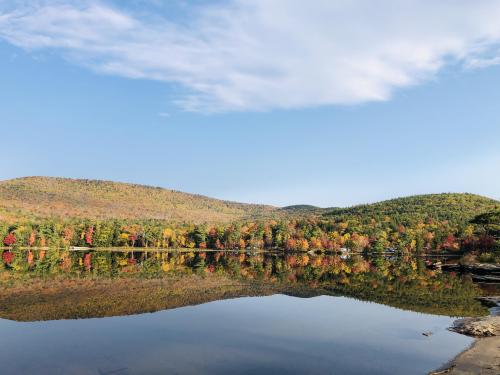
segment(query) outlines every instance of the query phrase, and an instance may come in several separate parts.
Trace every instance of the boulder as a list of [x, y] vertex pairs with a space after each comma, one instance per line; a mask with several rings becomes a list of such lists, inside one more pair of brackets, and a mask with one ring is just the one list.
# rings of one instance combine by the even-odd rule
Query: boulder
[[476, 318], [470, 318], [460, 319], [454, 322], [454, 325], [449, 329], [451, 330], [465, 335], [477, 337], [481, 337], [500, 336], [500, 316], [486, 316], [488, 317]]

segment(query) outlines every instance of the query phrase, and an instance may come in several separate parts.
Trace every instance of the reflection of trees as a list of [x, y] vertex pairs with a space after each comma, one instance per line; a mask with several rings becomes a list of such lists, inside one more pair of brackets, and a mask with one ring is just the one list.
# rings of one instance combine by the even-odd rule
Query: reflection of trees
[[127, 252], [73, 252], [58, 250], [31, 252], [12, 250], [3, 253], [1, 279], [10, 282], [32, 280], [42, 278], [46, 280], [75, 279], [91, 280], [112, 279], [130, 279], [139, 284], [141, 280], [191, 277], [191, 275], [220, 277], [246, 283], [253, 282], [265, 283], [273, 288], [291, 294], [307, 290], [314, 294], [345, 295], [418, 311], [458, 316], [481, 315], [485, 311], [475, 299], [480, 292], [470, 279], [450, 273], [442, 273], [427, 269], [421, 259], [408, 256], [396, 257], [389, 259], [380, 255], [372, 258], [354, 256], [344, 259], [335, 255], [282, 254], [262, 253], [256, 255], [223, 251], [191, 252], [159, 252], [149, 251]]

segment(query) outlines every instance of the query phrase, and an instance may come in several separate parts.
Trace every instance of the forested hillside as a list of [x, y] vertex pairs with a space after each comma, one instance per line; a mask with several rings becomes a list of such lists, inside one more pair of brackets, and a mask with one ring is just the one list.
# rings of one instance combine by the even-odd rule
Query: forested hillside
[[280, 249], [290, 251], [326, 250], [385, 251], [389, 249], [404, 252], [424, 251], [428, 252], [474, 250], [490, 252], [492, 258], [500, 256], [498, 237], [500, 201], [471, 194], [435, 194], [400, 198], [372, 204], [343, 208], [322, 209], [317, 207], [304, 205], [277, 208], [270, 206], [235, 203], [153, 187], [101, 181], [33, 177], [0, 182], [0, 238], [5, 246], [50, 247], [84, 246], [89, 247], [132, 247], [226, 249]]
[[34, 217], [43, 218], [127, 219], [153, 219], [173, 221], [220, 222], [267, 217], [279, 211], [273, 206], [245, 204], [220, 200], [192, 194], [156, 187], [106, 181], [42, 177], [25, 177], [0, 182], [0, 214], [6, 218], [14, 219]]
[[356, 218], [364, 220], [384, 220], [384, 218], [389, 217], [393, 220], [403, 223], [409, 223], [416, 222], [430, 218], [437, 220], [447, 220], [455, 222], [467, 222], [477, 215], [483, 213], [500, 209], [500, 201], [477, 195], [465, 193], [444, 193], [442, 194], [436, 194], [418, 195], [388, 200], [371, 204], [359, 205], [347, 208], [340, 208], [328, 209], [324, 216], [344, 219], [347, 218]]

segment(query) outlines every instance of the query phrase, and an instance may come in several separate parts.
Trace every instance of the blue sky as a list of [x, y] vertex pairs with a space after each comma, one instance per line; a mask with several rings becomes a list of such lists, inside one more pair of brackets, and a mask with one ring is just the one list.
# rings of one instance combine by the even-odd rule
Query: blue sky
[[[430, 9], [432, 2], [418, 2], [417, 8], [398, 9], [400, 18], [411, 11], [413, 24], [398, 23], [386, 14], [373, 21], [368, 2], [356, 2], [356, 9], [331, 8], [331, 2], [319, 2], [304, 16], [300, 3], [276, 1], [261, 2], [231, 1], [203, 2], [174, 1], [167, 4], [151, 1], [113, 2], [66, 1], [0, 2], [0, 128], [2, 141], [0, 179], [32, 175], [96, 178], [154, 185], [226, 199], [281, 205], [307, 203], [322, 206], [342, 206], [419, 193], [470, 192], [500, 199], [500, 68], [497, 57], [500, 29], [495, 29], [500, 12], [497, 2], [478, 2], [473, 12], [466, 4], [452, 9]], [[350, 23], [330, 28], [331, 19], [321, 20], [325, 13], [332, 17], [362, 19], [367, 25], [353, 32]], [[430, 12], [448, 14], [435, 29], [417, 18]], [[232, 30], [230, 38], [216, 28]], [[478, 16], [486, 28], [475, 27]], [[399, 32], [397, 41], [392, 38], [394, 29]]]

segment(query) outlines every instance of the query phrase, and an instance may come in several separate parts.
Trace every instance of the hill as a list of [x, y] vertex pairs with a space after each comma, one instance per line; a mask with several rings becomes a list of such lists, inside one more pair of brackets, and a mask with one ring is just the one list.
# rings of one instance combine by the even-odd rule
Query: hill
[[[141, 247], [225, 249], [261, 248], [305, 251], [309, 249], [337, 250], [346, 247], [360, 251], [367, 249], [378, 252], [391, 247], [406, 252], [421, 251], [455, 251], [459, 249], [493, 251], [500, 246], [494, 236], [500, 202], [479, 195], [453, 193], [420, 195], [346, 208], [321, 208], [305, 205], [289, 206], [284, 208], [231, 202], [154, 187], [105, 181], [39, 177], [29, 177], [0, 182], [0, 239], [5, 246], [27, 246], [63, 248], [69, 246], [120, 247]], [[12, 254], [7, 252], [5, 263], [12, 262]], [[474, 217], [477, 225], [472, 228], [470, 223]], [[190, 223], [210, 224], [195, 226]]]
[[25, 177], [0, 182], [0, 217], [15, 219], [26, 217], [49, 218], [124, 219], [154, 219], [174, 221], [221, 222], [267, 217], [280, 213], [279, 209], [271, 206], [231, 202], [157, 187], [107, 181], [44, 177]]
[[304, 204], [300, 204], [298, 205], [294, 205], [282, 207], [281, 209], [284, 213], [294, 215], [302, 216], [307, 215], [305, 216], [312, 215], [320, 215], [324, 213], [326, 209], [319, 207], [311, 205]]
[[500, 201], [472, 194], [451, 193], [419, 195], [388, 200], [376, 203], [360, 205], [346, 208], [323, 208], [307, 205], [297, 205], [280, 208], [266, 205], [248, 204], [227, 201], [156, 187], [107, 181], [45, 177], [25, 177], [0, 182], [0, 217], [9, 221], [17, 221], [24, 218], [56, 218], [60, 219], [71, 218], [96, 220], [115, 219], [127, 219], [131, 220], [154, 219], [169, 221], [188, 221], [198, 223], [224, 223], [254, 219], [323, 217], [327, 219], [347, 220], [354, 217], [365, 221], [373, 219], [382, 220], [387, 216], [397, 221], [414, 221], [429, 217], [438, 220], [448, 220], [456, 222], [465, 222], [480, 214], [500, 209]]
[[359, 205], [347, 208], [341, 208], [325, 209], [324, 217], [350, 218], [373, 219], [380, 220], [386, 217], [390, 217], [396, 220], [407, 221], [413, 221], [428, 218], [432, 218], [438, 220], [447, 220], [457, 222], [463, 222], [468, 221], [478, 215], [483, 213], [500, 209], [500, 202], [493, 199], [473, 194], [465, 193], [444, 193], [440, 194], [434, 194], [418, 195], [388, 200], [371, 204], [367, 204]]

